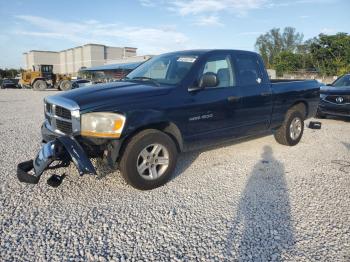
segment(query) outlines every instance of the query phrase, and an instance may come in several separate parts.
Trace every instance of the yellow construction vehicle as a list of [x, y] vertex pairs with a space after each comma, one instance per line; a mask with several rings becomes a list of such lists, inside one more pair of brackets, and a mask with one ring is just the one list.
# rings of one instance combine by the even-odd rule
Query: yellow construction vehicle
[[48, 88], [58, 88], [59, 90], [66, 91], [71, 89], [72, 87], [71, 81], [71, 77], [66, 75], [58, 74], [53, 74], [53, 65], [36, 65], [38, 66], [33, 66], [33, 70], [29, 70], [25, 71], [21, 74], [21, 78], [19, 83], [22, 88], [33, 88], [33, 90], [40, 91], [46, 90]]

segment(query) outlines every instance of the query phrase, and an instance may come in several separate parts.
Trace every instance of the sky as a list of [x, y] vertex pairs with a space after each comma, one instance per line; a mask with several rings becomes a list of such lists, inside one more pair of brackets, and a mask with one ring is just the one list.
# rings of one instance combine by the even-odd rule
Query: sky
[[304, 41], [322, 33], [333, 34], [340, 32], [350, 33], [350, 0], [127, 0], [102, 0], [98, 1], [80, 0], [43, 1], [39, 0], [0, 0], [0, 68], [18, 68], [25, 65], [21, 54], [30, 50], [41, 50], [58, 51], [89, 43], [103, 44], [113, 46], [126, 46], [138, 48], [138, 55], [155, 54], [184, 49], [215, 48], [241, 49], [255, 51], [254, 45], [257, 37], [273, 28], [294, 27], [299, 32], [304, 34]]

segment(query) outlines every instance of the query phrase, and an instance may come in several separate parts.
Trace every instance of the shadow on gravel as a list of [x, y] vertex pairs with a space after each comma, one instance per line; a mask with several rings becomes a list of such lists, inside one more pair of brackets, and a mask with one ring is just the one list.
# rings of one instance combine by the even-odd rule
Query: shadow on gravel
[[271, 133], [269, 132], [263, 132], [260, 134], [244, 138], [237, 139], [216, 144], [212, 144], [207, 146], [203, 146], [204, 143], [199, 144], [193, 147], [197, 148], [199, 149], [194, 149], [193, 151], [182, 153], [179, 156], [176, 169], [171, 179], [171, 180], [175, 179], [188, 169], [192, 164], [198, 157], [202, 152], [206, 152], [220, 148], [231, 146], [242, 143], [247, 142], [253, 139], [256, 139], [271, 135]]
[[226, 255], [229, 259], [234, 258], [240, 261], [280, 261], [287, 257], [288, 259], [288, 253], [291, 253], [295, 242], [294, 231], [291, 220], [290, 205], [288, 190], [285, 179], [284, 165], [274, 158], [271, 147], [265, 146], [262, 155], [262, 159], [256, 164], [249, 177], [239, 203], [235, 220], [231, 224], [227, 237], [226, 248]]
[[341, 143], [350, 151], [350, 143], [342, 142]]
[[179, 155], [179, 156], [176, 168], [173, 175], [172, 176], [171, 180], [175, 179], [176, 178], [182, 174], [187, 170], [203, 151], [201, 151], [197, 150], [197, 151], [183, 153]]
[[[345, 173], [349, 174], [350, 172], [350, 161], [346, 160], [341, 160], [337, 159], [339, 160], [332, 160], [331, 163], [337, 165], [339, 167], [339, 171]], [[350, 151], [350, 143], [342, 142], [341, 143]]]
[[[201, 148], [199, 149], [195, 149], [192, 151], [179, 154], [178, 160], [175, 171], [171, 178], [171, 180], [175, 179], [186, 171], [198, 157], [202, 152], [206, 152], [233, 145], [243, 143], [249, 141], [254, 138], [254, 139], [261, 138], [272, 134], [269, 132], [263, 132], [263, 133], [245, 138], [242, 138], [230, 141], [217, 144], [208, 145], [203, 147], [203, 143], [198, 145], [196, 148]], [[94, 164], [98, 174], [98, 178], [102, 178], [108, 175], [118, 172], [110, 168], [100, 158], [96, 158], [96, 162]]]

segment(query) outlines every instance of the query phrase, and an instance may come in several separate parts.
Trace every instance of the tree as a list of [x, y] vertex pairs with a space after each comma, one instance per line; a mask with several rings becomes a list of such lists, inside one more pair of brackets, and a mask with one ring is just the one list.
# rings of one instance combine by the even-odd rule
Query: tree
[[264, 61], [267, 68], [271, 68], [274, 62], [274, 58], [283, 51], [287, 51], [293, 53], [297, 51], [298, 47], [303, 41], [303, 34], [297, 33], [295, 28], [289, 27], [285, 27], [282, 33], [281, 33], [279, 28], [273, 28], [268, 32], [264, 34], [259, 36], [256, 41], [255, 47], [261, 55]]
[[334, 35], [329, 35], [321, 34], [317, 37], [308, 40], [304, 42], [302, 33], [297, 33], [295, 29], [287, 26], [282, 32], [277, 28], [273, 28], [268, 32], [258, 37], [255, 46], [260, 53], [265, 63], [266, 67], [276, 69], [278, 75], [284, 75], [282, 73], [300, 70], [313, 71], [318, 71], [324, 76], [328, 76], [341, 75], [350, 72], [350, 36], [346, 33], [338, 33]]
[[7, 69], [0, 69], [0, 78], [14, 78], [23, 71], [22, 69], [16, 70], [18, 69], [12, 69], [14, 68], [9, 69], [5, 68]]
[[314, 38], [310, 43], [310, 52], [312, 56], [313, 62], [316, 68], [324, 75], [341, 75], [350, 72], [350, 36], [345, 33], [338, 33], [335, 35], [330, 35], [320, 34], [318, 38]]
[[283, 73], [288, 72], [292, 72], [296, 71], [301, 68], [302, 62], [302, 55], [293, 53], [294, 52], [288, 51], [283, 51], [277, 55], [274, 60], [274, 69], [276, 69], [276, 72], [278, 76], [283, 76]]

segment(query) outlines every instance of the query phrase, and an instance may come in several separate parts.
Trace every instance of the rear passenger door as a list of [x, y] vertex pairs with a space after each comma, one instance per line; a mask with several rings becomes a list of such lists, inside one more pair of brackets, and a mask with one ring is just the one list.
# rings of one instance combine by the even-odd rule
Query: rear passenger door
[[263, 65], [257, 55], [250, 53], [239, 53], [234, 55], [235, 64], [237, 69], [237, 81], [242, 98], [241, 113], [244, 117], [242, 124], [245, 134], [254, 134], [267, 129], [269, 127], [272, 110], [272, 97], [271, 86], [268, 77], [264, 72]]

